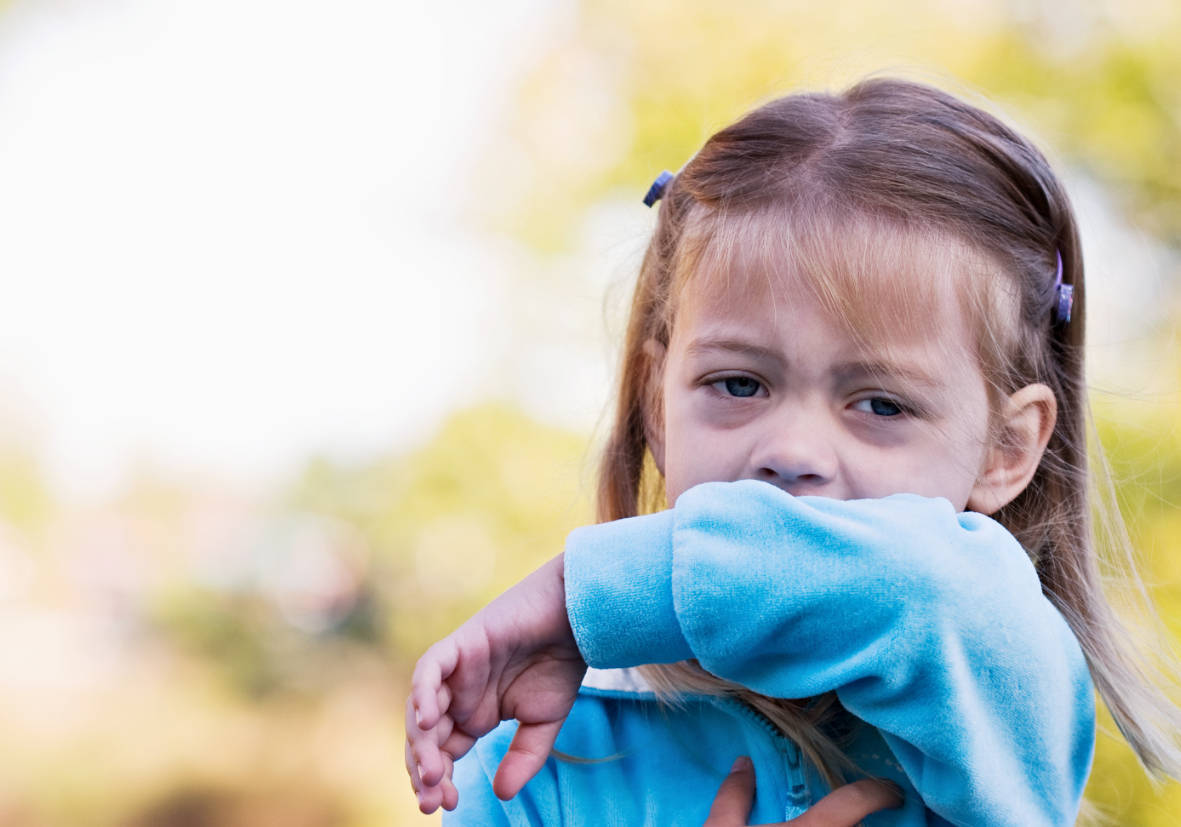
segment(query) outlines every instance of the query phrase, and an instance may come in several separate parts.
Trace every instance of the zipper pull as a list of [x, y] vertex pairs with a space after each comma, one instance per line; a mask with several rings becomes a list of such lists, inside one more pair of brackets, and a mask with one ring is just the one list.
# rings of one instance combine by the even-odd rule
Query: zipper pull
[[784, 757], [785, 771], [787, 782], [789, 799], [793, 804], [803, 806], [811, 804], [811, 797], [805, 771], [803, 766], [802, 753], [798, 745], [793, 741], [788, 741], [789, 748]]

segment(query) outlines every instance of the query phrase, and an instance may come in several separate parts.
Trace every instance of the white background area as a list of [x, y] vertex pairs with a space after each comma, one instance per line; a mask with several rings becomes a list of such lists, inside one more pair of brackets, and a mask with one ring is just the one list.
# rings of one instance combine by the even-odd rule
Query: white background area
[[313, 451], [359, 455], [422, 434], [445, 411], [478, 394], [483, 363], [498, 356], [505, 257], [496, 245], [457, 225], [467, 174], [480, 135], [544, 17], [537, 0], [520, 0], [429, 11], [436, 4], [349, 0], [329, 4], [283, 0], [81, 0], [15, 4], [0, 16], [0, 389], [7, 438], [36, 439], [58, 487], [83, 492], [110, 486], [133, 461], [247, 476], [277, 472]]

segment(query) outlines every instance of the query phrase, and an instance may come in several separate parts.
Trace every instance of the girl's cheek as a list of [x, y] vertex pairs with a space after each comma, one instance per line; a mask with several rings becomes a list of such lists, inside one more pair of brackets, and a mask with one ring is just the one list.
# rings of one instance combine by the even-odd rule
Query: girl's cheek
[[685, 434], [688, 438], [669, 442], [666, 460], [666, 476], [665, 480], [667, 499], [671, 505], [681, 493], [699, 484], [707, 482], [734, 481], [742, 478], [743, 466], [738, 453], [732, 450], [735, 446], [726, 434], [711, 435], [703, 431], [693, 435]]
[[729, 431], [752, 424], [764, 413], [766, 406], [765, 400], [758, 398], [744, 399], [726, 398], [710, 388], [700, 388], [688, 398], [688, 408], [694, 426], [704, 431]]

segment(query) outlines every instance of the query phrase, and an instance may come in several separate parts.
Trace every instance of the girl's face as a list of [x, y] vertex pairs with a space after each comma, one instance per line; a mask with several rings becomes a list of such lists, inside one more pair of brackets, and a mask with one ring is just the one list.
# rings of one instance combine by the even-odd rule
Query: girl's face
[[930, 322], [919, 331], [900, 324], [884, 347], [871, 350], [857, 343], [842, 324], [828, 315], [806, 288], [789, 276], [770, 279], [744, 278], [727, 287], [690, 286], [681, 298], [662, 370], [663, 429], [653, 428], [653, 451], [663, 470], [670, 504], [686, 489], [705, 481], [765, 480], [795, 495], [816, 495], [840, 499], [873, 498], [904, 492], [948, 499], [958, 511], [970, 506], [988, 456], [990, 415], [985, 380], [976, 358], [968, 324], [950, 286], [934, 299]]

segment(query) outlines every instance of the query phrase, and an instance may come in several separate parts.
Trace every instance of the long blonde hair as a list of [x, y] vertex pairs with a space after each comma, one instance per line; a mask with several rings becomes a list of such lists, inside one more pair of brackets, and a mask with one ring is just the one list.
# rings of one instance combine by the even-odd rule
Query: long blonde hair
[[[809, 254], [802, 230], [793, 230], [794, 255], [843, 277], [816, 286], [837, 312], [851, 313], [867, 267], [821, 267], [829, 228], [874, 227], [889, 233], [957, 245], [981, 263], [963, 290], [976, 330], [977, 351], [995, 401], [1030, 383], [1046, 383], [1054, 392], [1059, 414], [1045, 454], [1029, 486], [993, 516], [1020, 540], [1035, 565], [1045, 594], [1065, 617], [1081, 645], [1097, 687], [1120, 730], [1149, 772], [1181, 778], [1181, 712], [1159, 687], [1166, 679], [1138, 649], [1104, 597], [1091, 521], [1092, 494], [1110, 505], [1109, 486], [1096, 486], [1087, 459], [1088, 417], [1083, 365], [1085, 286], [1078, 230], [1066, 193], [1042, 154], [1031, 143], [991, 115], [935, 88], [907, 81], [874, 78], [837, 95], [801, 94], [770, 101], [712, 137], [666, 188], [654, 232], [641, 265], [626, 334], [614, 421], [600, 462], [598, 519], [613, 520], [663, 508], [662, 481], [649, 452], [644, 423], [660, 419], [660, 397], [650, 343], [669, 344], [679, 293], [700, 272], [732, 255], [739, 238], [752, 239], [751, 226], [792, 225], [822, 239]], [[762, 713], [799, 746], [834, 787], [850, 769], [841, 738], [852, 726], [834, 694], [802, 701], [767, 698], [709, 675], [691, 663], [644, 667], [646, 678], [668, 697], [684, 691], [734, 694]], [[1064, 283], [1074, 288], [1073, 319], [1055, 322], [1051, 309], [1059, 255]], [[1102, 523], [1115, 551], [1131, 554], [1116, 508], [1109, 508]]]

